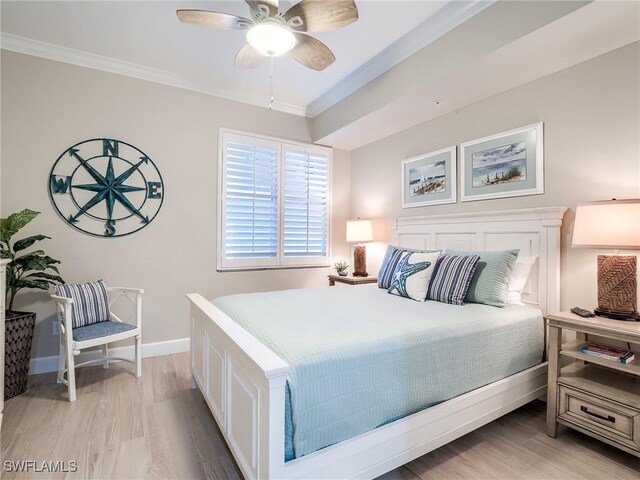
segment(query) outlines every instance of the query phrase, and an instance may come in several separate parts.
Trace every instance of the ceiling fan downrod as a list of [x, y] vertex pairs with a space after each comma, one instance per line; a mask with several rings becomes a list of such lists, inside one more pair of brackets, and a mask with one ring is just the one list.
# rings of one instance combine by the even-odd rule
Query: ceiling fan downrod
[[274, 88], [273, 84], [274, 68], [274, 56], [270, 56], [270, 64], [269, 85], [269, 90], [270, 88], [269, 95], [269, 100], [268, 109], [271, 110], [274, 102]]

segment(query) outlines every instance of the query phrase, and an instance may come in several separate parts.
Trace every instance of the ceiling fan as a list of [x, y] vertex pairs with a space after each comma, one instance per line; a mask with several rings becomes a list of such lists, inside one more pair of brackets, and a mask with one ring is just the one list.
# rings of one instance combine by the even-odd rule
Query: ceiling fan
[[323, 70], [335, 62], [335, 56], [328, 47], [318, 40], [301, 32], [320, 32], [340, 28], [358, 20], [358, 10], [353, 0], [303, 0], [294, 5], [285, 12], [279, 12], [278, 0], [246, 0], [251, 12], [251, 19], [214, 11], [185, 9], [176, 10], [177, 16], [183, 22], [217, 29], [240, 30], [247, 30], [247, 44], [239, 50], [235, 58], [235, 65], [252, 69], [263, 63], [266, 58], [279, 56], [290, 51], [293, 58], [304, 66], [319, 71]]

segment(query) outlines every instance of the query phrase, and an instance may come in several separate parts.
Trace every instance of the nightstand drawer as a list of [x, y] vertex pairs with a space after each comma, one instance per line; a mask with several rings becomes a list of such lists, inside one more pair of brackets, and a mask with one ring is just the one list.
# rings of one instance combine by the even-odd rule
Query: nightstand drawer
[[559, 384], [559, 399], [558, 418], [595, 433], [607, 439], [621, 444], [635, 450], [640, 450], [640, 411], [599, 396]]

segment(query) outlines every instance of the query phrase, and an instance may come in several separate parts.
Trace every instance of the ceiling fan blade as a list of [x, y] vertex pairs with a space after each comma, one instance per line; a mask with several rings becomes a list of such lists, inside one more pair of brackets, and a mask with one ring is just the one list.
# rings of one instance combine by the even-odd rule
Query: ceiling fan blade
[[268, 16], [274, 16], [278, 11], [278, 0], [245, 0], [251, 9], [253, 11], [257, 13], [265, 13], [260, 10], [260, 5], [264, 5], [268, 11]]
[[246, 29], [254, 24], [251, 20], [241, 17], [224, 13], [204, 10], [178, 9], [176, 13], [179, 19], [183, 22], [216, 29]]
[[[329, 2], [322, 0], [303, 0], [292, 7], [283, 15], [293, 30], [311, 32], [320, 32], [343, 27], [358, 20], [358, 11], [354, 0], [336, 0]], [[299, 17], [302, 22], [301, 25], [295, 17]]]
[[335, 56], [327, 46], [313, 37], [300, 33], [294, 32], [297, 42], [296, 46], [290, 52], [294, 59], [306, 67], [319, 71], [323, 70], [332, 64], [335, 60]]
[[234, 64], [237, 66], [247, 68], [254, 68], [260, 65], [265, 61], [266, 57], [253, 47], [247, 43], [239, 50], [235, 58]]

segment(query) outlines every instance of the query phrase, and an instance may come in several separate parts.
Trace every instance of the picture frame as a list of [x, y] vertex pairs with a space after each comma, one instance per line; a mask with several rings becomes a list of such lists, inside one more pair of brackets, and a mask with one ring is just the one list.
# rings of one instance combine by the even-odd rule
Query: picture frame
[[410, 158], [402, 161], [402, 208], [409, 208], [453, 203], [457, 203], [457, 152], [456, 145]]
[[543, 121], [533, 124], [470, 141], [461, 144], [461, 202], [543, 194], [544, 186]]

